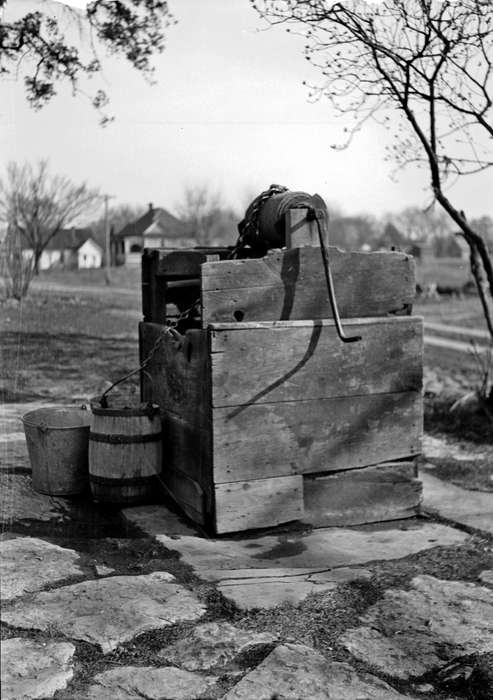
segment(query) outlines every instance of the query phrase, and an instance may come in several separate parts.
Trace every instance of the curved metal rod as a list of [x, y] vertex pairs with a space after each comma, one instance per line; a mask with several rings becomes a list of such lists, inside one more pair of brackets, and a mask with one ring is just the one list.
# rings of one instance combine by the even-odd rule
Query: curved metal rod
[[329, 257], [323, 233], [323, 229], [325, 222], [325, 213], [323, 209], [309, 208], [307, 214], [307, 219], [316, 221], [324, 268], [327, 286], [328, 294], [337, 333], [342, 342], [349, 343], [360, 341], [363, 338], [359, 335], [355, 336], [346, 336], [342, 326], [339, 314], [331, 272], [329, 261]]

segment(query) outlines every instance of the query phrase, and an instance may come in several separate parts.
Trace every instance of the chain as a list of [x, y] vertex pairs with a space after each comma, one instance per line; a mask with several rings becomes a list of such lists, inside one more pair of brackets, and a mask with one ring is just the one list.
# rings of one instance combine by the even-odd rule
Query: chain
[[173, 327], [166, 326], [163, 327], [146, 357], [138, 367], [112, 384], [109, 388], [105, 390], [100, 399], [100, 406], [103, 408], [108, 408], [107, 395], [111, 392], [113, 388], [127, 380], [139, 372], [144, 372], [146, 368], [158, 350], [166, 336], [172, 335], [170, 336], [181, 345], [183, 342], [183, 336]]
[[289, 190], [287, 187], [275, 184], [271, 184], [269, 188], [256, 197], [246, 211], [245, 217], [238, 226], [239, 232], [239, 236], [235, 247], [230, 255], [231, 258], [235, 258], [237, 254], [245, 245], [246, 238], [253, 240], [259, 237], [259, 227], [258, 229], [259, 216], [264, 203], [274, 195], [283, 193]]
[[171, 321], [170, 319], [168, 322], [168, 328], [172, 328], [175, 329], [181, 321], [189, 319], [195, 309], [199, 313], [200, 300], [199, 296], [190, 307], [183, 311], [175, 318]]

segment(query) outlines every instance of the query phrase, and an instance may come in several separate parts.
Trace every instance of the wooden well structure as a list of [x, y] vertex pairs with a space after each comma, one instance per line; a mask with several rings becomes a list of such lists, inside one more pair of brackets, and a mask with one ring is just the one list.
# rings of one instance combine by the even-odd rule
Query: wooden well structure
[[[416, 458], [421, 449], [423, 336], [422, 319], [411, 314], [415, 290], [414, 260], [401, 252], [358, 253], [329, 248], [331, 266], [340, 314], [348, 333], [361, 335], [361, 341], [345, 345], [338, 339], [328, 299], [320, 248], [314, 245], [313, 224], [305, 220], [303, 210], [294, 210], [287, 215], [288, 248], [271, 251], [263, 258], [229, 259], [230, 249], [199, 248], [181, 251], [145, 250], [142, 263], [143, 323], [139, 324], [141, 361], [154, 352], [142, 376], [142, 399], [160, 404], [163, 422], [163, 454], [162, 485], [191, 519], [217, 534], [271, 526], [295, 520], [321, 525], [349, 525], [404, 518], [417, 514], [422, 487], [417, 477]], [[182, 339], [162, 333], [166, 323], [199, 300], [187, 320], [178, 325]]]

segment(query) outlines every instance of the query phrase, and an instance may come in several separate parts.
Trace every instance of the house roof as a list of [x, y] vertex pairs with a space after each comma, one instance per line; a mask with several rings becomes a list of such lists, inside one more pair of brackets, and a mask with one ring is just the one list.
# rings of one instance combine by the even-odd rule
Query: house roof
[[121, 239], [129, 237], [136, 237], [149, 236], [175, 238], [192, 238], [194, 233], [192, 227], [187, 223], [180, 220], [162, 208], [155, 208], [149, 207], [148, 211], [137, 220], [126, 225], [120, 232], [116, 234], [116, 238]]
[[94, 240], [94, 234], [91, 228], [73, 228], [69, 229], [62, 229], [50, 240], [44, 250], [64, 250], [68, 249], [77, 250], [89, 239], [91, 238], [95, 244], [99, 246]]

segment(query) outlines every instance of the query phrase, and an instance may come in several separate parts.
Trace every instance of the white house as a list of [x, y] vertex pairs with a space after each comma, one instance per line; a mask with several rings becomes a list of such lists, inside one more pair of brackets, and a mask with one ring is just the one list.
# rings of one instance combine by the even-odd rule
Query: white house
[[[103, 248], [93, 239], [93, 233], [91, 229], [79, 229], [73, 228], [60, 230], [49, 242], [43, 251], [39, 263], [39, 270], [46, 270], [55, 268], [70, 269], [78, 269], [97, 268], [101, 267], [103, 258]], [[25, 247], [23, 254], [25, 258], [32, 258], [33, 250]]]
[[77, 269], [98, 268], [102, 266], [103, 250], [92, 238], [88, 238], [80, 247], [76, 249], [77, 261]]
[[112, 238], [112, 260], [118, 264], [140, 264], [143, 248], [167, 248], [172, 250], [196, 246], [196, 238], [190, 225], [178, 219], [163, 208], [154, 208], [151, 203], [147, 212], [134, 222], [128, 224]]

